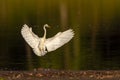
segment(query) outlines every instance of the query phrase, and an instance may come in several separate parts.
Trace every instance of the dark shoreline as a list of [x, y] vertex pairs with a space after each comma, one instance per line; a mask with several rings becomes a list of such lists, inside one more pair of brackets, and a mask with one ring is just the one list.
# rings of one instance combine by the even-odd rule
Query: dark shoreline
[[32, 71], [0, 71], [0, 80], [116, 80], [120, 79], [120, 70], [89, 70], [73, 71], [62, 70], [48, 69], [35, 69]]

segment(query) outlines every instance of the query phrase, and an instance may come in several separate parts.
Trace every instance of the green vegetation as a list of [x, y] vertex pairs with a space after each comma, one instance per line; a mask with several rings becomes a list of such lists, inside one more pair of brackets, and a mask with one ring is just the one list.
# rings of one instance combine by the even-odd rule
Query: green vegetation
[[5, 80], [5, 79], [0, 77], [0, 80]]

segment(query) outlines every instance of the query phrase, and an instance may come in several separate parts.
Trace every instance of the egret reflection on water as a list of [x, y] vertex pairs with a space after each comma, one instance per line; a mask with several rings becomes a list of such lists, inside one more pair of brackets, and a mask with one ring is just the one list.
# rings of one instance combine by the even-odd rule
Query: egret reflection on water
[[40, 38], [35, 34], [32, 32], [32, 28], [27, 26], [26, 24], [24, 25], [23, 26], [21, 30], [21, 33], [26, 42], [30, 45], [30, 48], [31, 46], [34, 52], [37, 56], [43, 56], [48, 52], [49, 52], [53, 51], [62, 46], [66, 43], [68, 42], [73, 38], [74, 34], [73, 30], [71, 29], [69, 29], [63, 32], [58, 32], [54, 37], [46, 39], [46, 28], [49, 28], [50, 26], [46, 24], [43, 26], [44, 32], [44, 34], [42, 38]]

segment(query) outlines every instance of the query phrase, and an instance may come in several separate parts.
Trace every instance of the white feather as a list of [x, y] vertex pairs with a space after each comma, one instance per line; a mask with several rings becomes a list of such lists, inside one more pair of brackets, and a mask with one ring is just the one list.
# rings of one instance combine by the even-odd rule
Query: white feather
[[[24, 25], [23, 26], [21, 30], [21, 33], [26, 42], [30, 45], [31, 48], [32, 46], [34, 53], [38, 56], [42, 56], [46, 54], [48, 52], [49, 52], [53, 51], [62, 46], [66, 43], [68, 42], [73, 38], [74, 34], [73, 30], [72, 29], [66, 30], [67, 31], [57, 33], [54, 37], [46, 39], [44, 43], [44, 41], [41, 41], [45, 38], [40, 38], [35, 34], [32, 32], [32, 28], [29, 28], [26, 24]], [[47, 48], [47, 51], [44, 49]], [[42, 47], [43, 48], [40, 47], [41, 45]]]
[[21, 33], [26, 42], [33, 48], [35, 48], [39, 43], [40, 39], [37, 35], [32, 32], [32, 28], [29, 28], [26, 24], [22, 27], [21, 32]]
[[46, 40], [46, 42], [45, 42], [48, 52], [53, 51], [62, 46], [66, 43], [68, 42], [73, 38], [74, 34], [73, 30], [71, 29], [67, 30], [63, 32], [60, 32], [52, 38]]

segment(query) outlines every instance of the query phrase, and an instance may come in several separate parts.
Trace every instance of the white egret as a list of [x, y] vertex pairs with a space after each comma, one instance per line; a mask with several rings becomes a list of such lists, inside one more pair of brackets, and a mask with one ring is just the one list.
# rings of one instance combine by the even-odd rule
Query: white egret
[[67, 31], [57, 33], [54, 37], [46, 39], [46, 27], [50, 27], [46, 24], [43, 26], [44, 32], [44, 36], [41, 38], [40, 38], [35, 34], [32, 32], [32, 28], [27, 26], [28, 25], [24, 24], [21, 30], [21, 33], [26, 42], [30, 45], [31, 48], [32, 46], [34, 53], [38, 56], [42, 56], [46, 54], [48, 52], [54, 51], [55, 50], [71, 40], [73, 38], [74, 34], [73, 30], [71, 29], [65, 30]]

